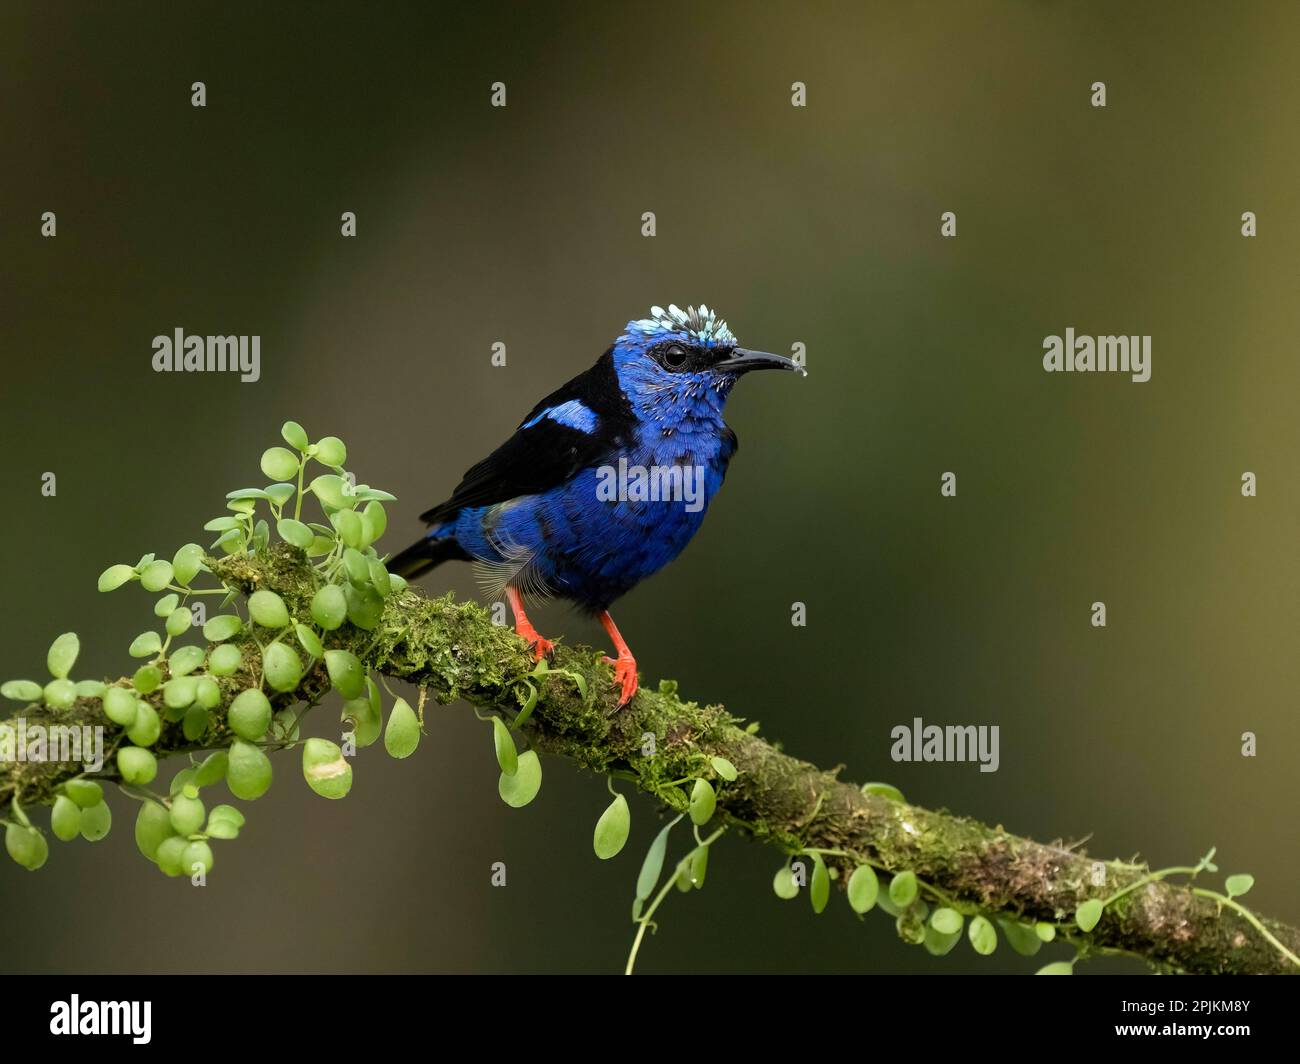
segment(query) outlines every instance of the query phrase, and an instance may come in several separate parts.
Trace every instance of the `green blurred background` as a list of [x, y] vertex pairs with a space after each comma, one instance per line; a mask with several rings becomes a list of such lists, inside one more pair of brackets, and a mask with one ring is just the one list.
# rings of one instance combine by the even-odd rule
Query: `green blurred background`
[[[287, 417], [345, 439], [360, 478], [391, 490], [390, 548], [418, 534], [418, 518], [544, 394], [591, 363], [629, 319], [667, 302], [717, 305], [746, 345], [780, 351], [806, 343], [810, 376], [747, 378], [729, 408], [743, 448], [702, 532], [681, 559], [614, 610], [649, 682], [671, 675], [692, 698], [724, 701], [796, 754], [1042, 840], [1091, 836], [1091, 853], [1185, 865], [1216, 844], [1224, 872], [1252, 871], [1259, 911], [1300, 920], [1296, 809], [1297, 569], [1296, 264], [1300, 13], [1291, 5], [1032, 3], [483, 5], [7, 4], [0, 11], [0, 187], [6, 602], [0, 675], [35, 676], [55, 634], [82, 633], [81, 675], [121, 674], [130, 637], [152, 621], [146, 594], [94, 592], [102, 568], [194, 539], [227, 490], [258, 481], [257, 457]], [[487, 732], [464, 706], [433, 713], [430, 737], [410, 762], [363, 750], [350, 800], [330, 804], [307, 792], [291, 754], [202, 890], [164, 879], [135, 853], [125, 799], [107, 841], [56, 847], [39, 875], [0, 864], [6, 971], [615, 971], [623, 966], [635, 870], [659, 822], [650, 803], [635, 798], [632, 842], [609, 864], [591, 855], [591, 825], [608, 800], [603, 781], [548, 759], [541, 799], [520, 812], [502, 806]], [[964, 946], [941, 963], [900, 943], [883, 915], [858, 923], [841, 900], [820, 917], [771, 895], [777, 853], [731, 837], [716, 849], [703, 893], [669, 899], [641, 971], [1028, 971], [1066, 949], [979, 959]], [[175, 329], [262, 335], [262, 381], [152, 372], [150, 339]], [[1153, 335], [1153, 380], [1044, 374], [1041, 341], [1065, 330]], [[918, 715], [928, 722], [1000, 725], [1001, 769], [891, 763], [889, 729]], [[599, 627], [555, 604], [536, 619], [571, 642], [602, 640]], [[477, 594], [468, 566], [433, 575], [429, 590]], [[958, 498], [939, 497], [942, 471], [958, 472]], [[1108, 603], [1109, 628], [1089, 626], [1092, 601]], [[58, 212], [57, 239], [38, 235], [43, 210]], [[1259, 475], [1259, 498], [1240, 497], [1242, 471]], [[359, 237], [339, 236], [342, 211], [358, 213]], [[938, 236], [944, 210], [958, 213], [957, 239]], [[1258, 213], [1260, 236], [1239, 235], [1242, 211]], [[1094, 80], [1107, 82], [1108, 108], [1088, 105]], [[207, 82], [208, 107], [190, 107], [192, 81]], [[487, 105], [496, 80], [508, 84], [507, 109]], [[794, 80], [808, 83], [807, 109], [789, 105]], [[790, 626], [794, 600], [808, 603], [808, 628]], [[1259, 734], [1259, 757], [1240, 756], [1245, 730]], [[508, 864], [509, 887], [488, 886], [497, 860]], [[58, 474], [57, 498], [39, 495], [44, 471]], [[639, 235], [645, 210], [657, 212], [658, 237]], [[496, 340], [508, 344], [508, 368], [490, 366]]]

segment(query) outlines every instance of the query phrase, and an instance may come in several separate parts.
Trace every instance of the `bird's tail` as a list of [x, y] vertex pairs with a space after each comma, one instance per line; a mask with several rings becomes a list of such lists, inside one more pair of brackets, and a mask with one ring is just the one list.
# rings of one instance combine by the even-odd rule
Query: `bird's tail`
[[442, 563], [451, 560], [471, 560], [452, 534], [438, 535], [436, 529], [384, 563], [388, 571], [408, 579], [418, 578]]

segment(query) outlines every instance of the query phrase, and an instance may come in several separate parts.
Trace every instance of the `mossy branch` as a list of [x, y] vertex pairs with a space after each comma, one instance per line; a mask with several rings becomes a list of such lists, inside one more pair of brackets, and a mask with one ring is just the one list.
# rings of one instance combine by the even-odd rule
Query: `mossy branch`
[[[594, 772], [627, 779], [677, 813], [688, 807], [682, 778], [714, 776], [709, 757], [726, 757], [740, 772], [735, 782], [719, 783], [715, 818], [789, 854], [819, 850], [843, 886], [856, 865], [866, 863], [886, 873], [913, 871], [933, 900], [968, 914], [980, 912], [1017, 920], [1050, 922], [1085, 954], [1115, 952], [1141, 957], [1160, 970], [1194, 973], [1297, 973], [1285, 952], [1300, 953], [1300, 930], [1272, 920], [1253, 921], [1196, 888], [1151, 878], [1146, 866], [1104, 861], [1104, 880], [1097, 875], [1098, 862], [1073, 848], [1042, 844], [972, 820], [865, 793], [828, 771], [783, 753], [718, 705], [703, 705], [680, 698], [672, 681], [639, 692], [631, 704], [618, 711], [611, 670], [591, 648], [558, 646], [555, 666], [585, 676], [589, 694], [585, 700], [570, 680], [555, 675], [540, 678], [538, 700], [522, 731], [536, 750], [569, 759]], [[404, 588], [393, 592], [374, 631], [346, 625], [330, 635], [330, 645], [353, 651], [369, 669], [418, 686], [440, 704], [461, 700], [515, 717], [525, 702], [526, 686], [517, 681], [534, 667], [528, 648], [511, 630], [494, 624], [481, 606]], [[206, 562], [218, 579], [247, 593], [264, 588], [276, 591], [295, 615], [305, 615], [315, 586], [311, 567], [298, 550], [282, 545], [256, 555], [239, 554]], [[24, 805], [49, 801], [60, 784], [83, 771], [79, 765], [17, 762], [0, 765], [0, 809], [16, 795]], [[259, 678], [246, 671], [221, 680], [223, 704], [213, 712], [214, 728], [199, 744], [185, 740], [179, 724], [167, 724], [153, 749], [159, 757], [230, 741], [223, 712], [236, 693]], [[103, 725], [109, 747], [122, 740], [120, 729], [103, 716], [100, 699], [81, 698], [68, 710], [28, 707], [27, 722]], [[277, 709], [321, 700], [331, 685], [318, 662], [294, 692], [272, 697]], [[1072, 924], [1076, 909], [1091, 898], [1110, 899], [1095, 929], [1086, 935]], [[259, 658], [250, 633], [240, 635], [249, 669]], [[109, 759], [101, 776], [112, 780], [116, 769]], [[161, 708], [161, 693], [145, 696]]]

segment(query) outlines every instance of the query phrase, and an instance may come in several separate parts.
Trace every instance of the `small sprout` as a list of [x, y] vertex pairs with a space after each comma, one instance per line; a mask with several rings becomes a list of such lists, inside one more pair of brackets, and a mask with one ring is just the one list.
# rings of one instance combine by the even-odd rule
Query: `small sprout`
[[339, 799], [347, 795], [352, 785], [352, 768], [336, 743], [320, 738], [309, 738], [304, 746], [302, 763], [304, 777], [313, 791], [324, 798]]
[[860, 865], [855, 869], [848, 882], [847, 893], [849, 903], [854, 912], [863, 914], [871, 910], [875, 905], [879, 895], [879, 881], [874, 869], [868, 865]]
[[540, 788], [542, 777], [542, 772], [537, 752], [530, 750], [518, 756], [517, 769], [513, 775], [502, 774], [499, 779], [499, 794], [505, 803], [514, 808], [520, 808], [530, 803], [536, 796]]
[[626, 843], [630, 829], [630, 814], [627, 801], [624, 795], [618, 794], [604, 811], [596, 823], [593, 838], [593, 846], [596, 856], [602, 860], [611, 859], [621, 851]]

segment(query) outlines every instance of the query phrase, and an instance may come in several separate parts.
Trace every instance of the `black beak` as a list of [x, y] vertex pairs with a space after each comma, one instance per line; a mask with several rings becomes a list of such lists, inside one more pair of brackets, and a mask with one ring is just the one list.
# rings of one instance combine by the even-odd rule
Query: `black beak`
[[737, 375], [753, 370], [764, 369], [780, 369], [793, 371], [806, 376], [806, 370], [791, 359], [784, 356], [739, 348], [734, 348], [730, 357], [716, 364], [714, 368], [719, 371]]

